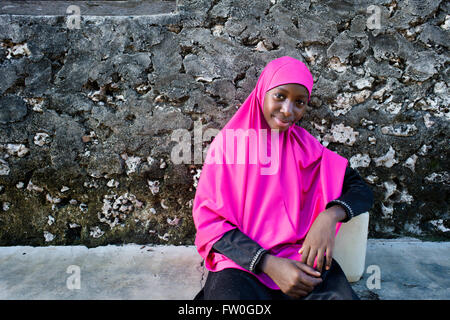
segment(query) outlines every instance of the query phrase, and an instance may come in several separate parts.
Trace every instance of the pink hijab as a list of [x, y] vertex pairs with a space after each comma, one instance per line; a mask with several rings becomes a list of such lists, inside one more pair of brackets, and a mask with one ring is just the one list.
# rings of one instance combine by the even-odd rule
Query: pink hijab
[[[279, 257], [301, 260], [301, 256], [298, 252], [315, 218], [324, 210], [327, 203], [341, 195], [347, 160], [325, 147], [303, 128], [294, 124], [285, 131], [271, 130], [263, 115], [264, 96], [267, 91], [279, 85], [295, 83], [305, 86], [310, 96], [313, 85], [313, 78], [307, 67], [301, 61], [285, 55], [268, 63], [261, 73], [256, 86], [235, 114], [215, 138], [209, 147], [199, 180], [193, 205], [193, 217], [197, 232], [195, 242], [198, 251], [205, 261], [206, 268], [210, 271], [218, 271], [228, 268], [244, 269], [225, 256], [211, 250], [214, 243], [231, 229], [238, 228], [270, 253]], [[272, 279], [262, 272], [254, 275], [269, 288], [279, 289]], [[337, 233], [341, 223], [336, 228]]]

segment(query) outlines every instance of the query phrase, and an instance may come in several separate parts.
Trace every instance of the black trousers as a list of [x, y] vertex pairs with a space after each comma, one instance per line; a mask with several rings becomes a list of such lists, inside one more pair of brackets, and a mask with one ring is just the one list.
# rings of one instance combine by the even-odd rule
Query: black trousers
[[[280, 290], [274, 290], [267, 287], [263, 284], [253, 275], [245, 271], [232, 268], [216, 272], [209, 272], [205, 285], [193, 300], [292, 300], [293, 298], [285, 294]], [[299, 300], [360, 300], [354, 291], [347, 280], [343, 271], [337, 262], [333, 259], [330, 269], [323, 271], [321, 277], [323, 281], [318, 285], [306, 296]]]

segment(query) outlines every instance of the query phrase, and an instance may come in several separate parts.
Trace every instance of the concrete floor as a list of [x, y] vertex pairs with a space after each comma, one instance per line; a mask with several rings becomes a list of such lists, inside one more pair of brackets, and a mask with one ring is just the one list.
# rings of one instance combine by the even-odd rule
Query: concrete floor
[[[130, 300], [141, 299], [192, 299], [201, 287], [205, 273], [201, 265], [201, 259], [194, 246], [146, 246], [129, 244], [121, 246], [112, 245], [88, 249], [83, 246], [32, 247], [24, 246], [0, 247], [0, 299], [29, 300], [39, 299], [50, 300], [73, 300], [82, 299], [93, 300], [116, 299]], [[391, 240], [368, 239], [365, 272], [360, 280], [351, 285], [363, 300], [382, 299], [405, 300], [412, 299], [450, 299], [450, 242], [424, 242], [409, 238]]]

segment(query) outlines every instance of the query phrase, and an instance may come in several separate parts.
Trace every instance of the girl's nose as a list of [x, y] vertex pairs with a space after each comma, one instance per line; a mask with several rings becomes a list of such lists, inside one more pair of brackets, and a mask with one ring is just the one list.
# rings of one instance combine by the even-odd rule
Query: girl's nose
[[288, 116], [292, 115], [293, 110], [294, 106], [294, 105], [290, 100], [286, 99], [283, 103], [282, 105], [281, 112]]

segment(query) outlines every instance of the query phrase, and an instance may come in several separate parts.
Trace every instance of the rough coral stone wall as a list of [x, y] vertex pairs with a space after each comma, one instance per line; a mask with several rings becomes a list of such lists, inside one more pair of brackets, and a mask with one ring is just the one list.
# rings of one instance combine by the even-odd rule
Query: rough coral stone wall
[[[173, 244], [193, 244], [195, 230], [191, 217], [192, 203], [203, 160], [194, 150], [205, 150], [210, 139], [195, 136], [195, 130], [220, 129], [231, 117], [253, 88], [261, 70], [272, 59], [287, 55], [306, 61], [314, 75], [315, 85], [309, 114], [299, 123], [329, 148], [348, 158], [374, 191], [376, 203], [371, 211], [370, 237], [408, 236], [448, 238], [449, 234], [449, 66], [449, 2], [436, 0], [306, 1], [227, 1], [178, 1], [175, 12], [132, 16], [81, 16], [80, 27], [69, 29], [64, 14], [52, 16], [0, 14], [0, 245], [84, 244], [90, 246], [123, 242]], [[188, 163], [175, 164], [170, 153], [178, 143], [170, 137], [178, 129], [185, 129], [192, 141], [192, 153]]]

